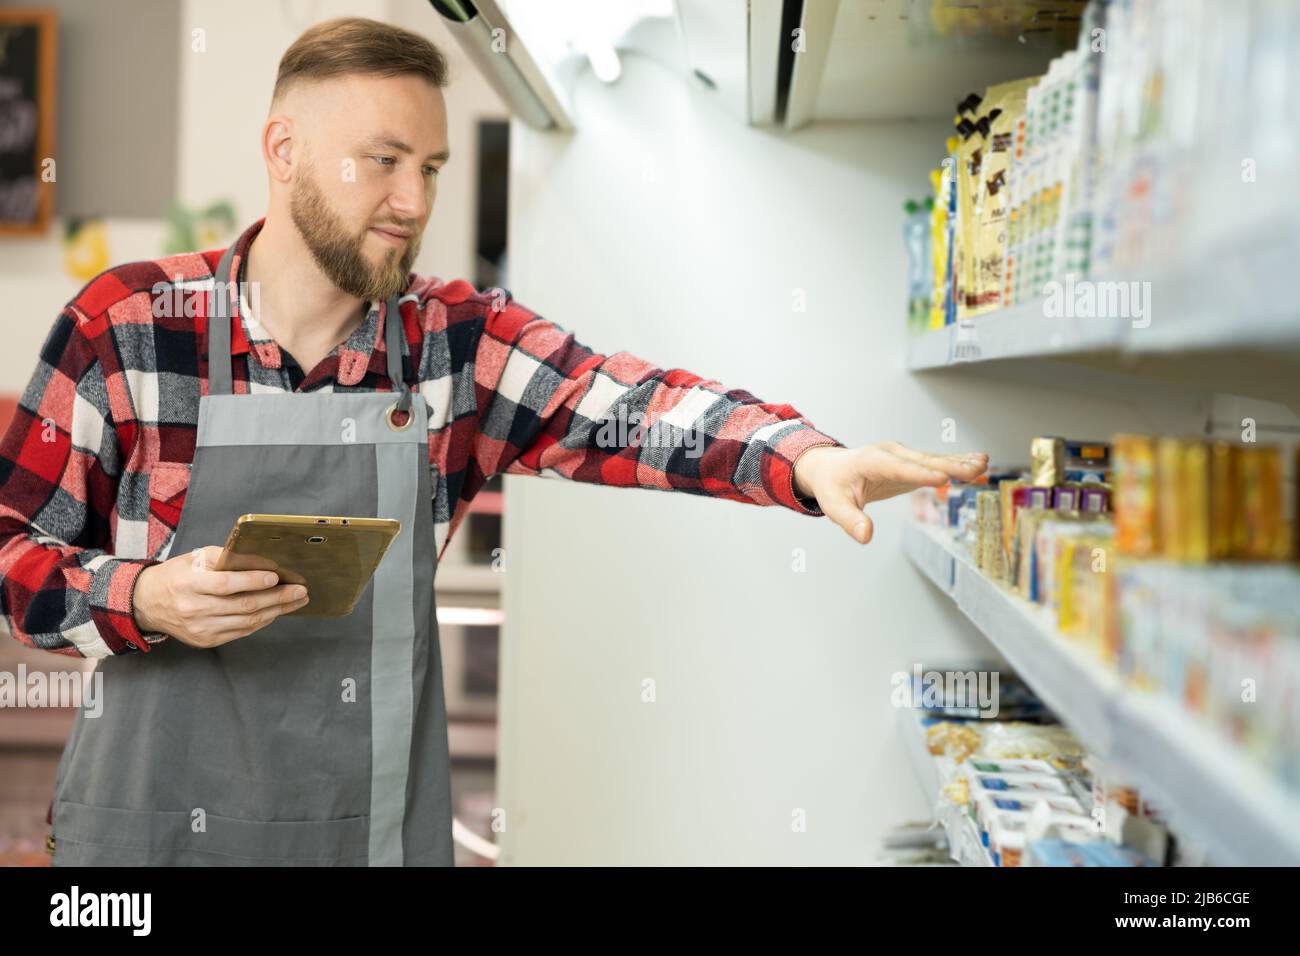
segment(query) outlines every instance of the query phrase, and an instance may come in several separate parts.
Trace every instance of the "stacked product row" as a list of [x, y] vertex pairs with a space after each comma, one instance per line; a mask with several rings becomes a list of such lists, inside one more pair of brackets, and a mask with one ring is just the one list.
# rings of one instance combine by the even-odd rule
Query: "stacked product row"
[[1171, 838], [1159, 809], [1142, 798], [1137, 789], [1087, 753], [1065, 727], [1053, 721], [1027, 687], [1011, 674], [1001, 679], [998, 719], [979, 718], [970, 713], [969, 687], [956, 680], [942, 691], [943, 700], [926, 707], [923, 721], [928, 751], [938, 759], [941, 787], [939, 817], [954, 813], [968, 819], [994, 866], [1144, 866], [1188, 863], [1196, 851]]
[[933, 329], [1050, 294], [1050, 282], [1066, 289], [1065, 315], [1132, 318], [1143, 309], [1123, 282], [1102, 290], [1078, 279], [1145, 276], [1175, 263], [1212, 258], [1242, 236], [1259, 235], [1258, 223], [1279, 221], [1288, 207], [1290, 158], [1300, 146], [1300, 99], [1285, 91], [1300, 89], [1300, 5], [1262, 2], [1226, 4], [1197, 0], [1093, 0], [1084, 10], [1076, 47], [1051, 62], [1047, 74], [996, 85], [959, 102], [945, 157], [931, 175], [933, 200], [911, 204], [905, 232], [911, 263], [908, 324], [913, 333]]
[[1300, 569], [1292, 562], [1300, 553], [1284, 515], [1281, 453], [1276, 447], [1123, 435], [1110, 442], [1079, 442], [1048, 436], [1031, 441], [1031, 467], [993, 470], [982, 483], [923, 490], [916, 495], [918, 519], [947, 526], [968, 551], [976, 569], [1046, 611], [1060, 633], [1083, 646], [1135, 688], [1160, 694], [1213, 725], [1292, 789], [1300, 790]]

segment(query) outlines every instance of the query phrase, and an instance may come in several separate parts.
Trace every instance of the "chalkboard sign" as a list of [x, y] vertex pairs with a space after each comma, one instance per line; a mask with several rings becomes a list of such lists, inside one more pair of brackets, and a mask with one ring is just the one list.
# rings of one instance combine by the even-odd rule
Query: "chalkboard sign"
[[54, 11], [47, 9], [0, 10], [0, 235], [36, 235], [46, 232], [52, 211], [55, 174], [54, 145], [57, 19]]

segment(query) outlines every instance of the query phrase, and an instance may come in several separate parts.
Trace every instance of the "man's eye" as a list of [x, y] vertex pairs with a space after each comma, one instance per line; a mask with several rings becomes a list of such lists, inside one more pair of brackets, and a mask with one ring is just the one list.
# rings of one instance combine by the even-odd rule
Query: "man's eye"
[[425, 168], [425, 175], [432, 175], [436, 177], [439, 172], [439, 168], [428, 164]]
[[372, 156], [371, 158], [376, 160], [381, 165], [393, 165], [396, 161], [395, 157], [389, 156]]

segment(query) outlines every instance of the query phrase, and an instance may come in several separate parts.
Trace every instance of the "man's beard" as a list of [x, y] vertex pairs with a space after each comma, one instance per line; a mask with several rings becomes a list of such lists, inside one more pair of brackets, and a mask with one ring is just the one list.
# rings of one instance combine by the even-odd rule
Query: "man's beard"
[[391, 248], [379, 265], [372, 265], [361, 250], [367, 237], [369, 225], [357, 236], [351, 235], [331, 208], [309, 170], [305, 169], [292, 190], [290, 208], [292, 219], [321, 270], [341, 290], [363, 300], [386, 300], [389, 296], [403, 292], [408, 284], [408, 276], [420, 249], [421, 236], [415, 223], [402, 223], [401, 228], [411, 229], [412, 235], [404, 248]]

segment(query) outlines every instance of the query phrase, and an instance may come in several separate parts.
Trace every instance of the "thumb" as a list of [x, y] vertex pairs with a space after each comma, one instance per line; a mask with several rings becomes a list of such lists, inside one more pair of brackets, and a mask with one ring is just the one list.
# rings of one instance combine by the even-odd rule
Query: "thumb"
[[861, 507], [847, 493], [839, 493], [829, 496], [827, 501], [819, 503], [824, 513], [858, 543], [865, 544], [871, 540], [873, 533], [873, 524], [870, 518]]

